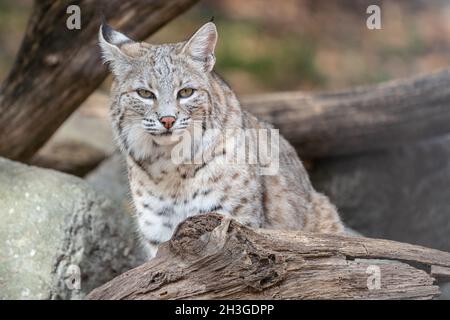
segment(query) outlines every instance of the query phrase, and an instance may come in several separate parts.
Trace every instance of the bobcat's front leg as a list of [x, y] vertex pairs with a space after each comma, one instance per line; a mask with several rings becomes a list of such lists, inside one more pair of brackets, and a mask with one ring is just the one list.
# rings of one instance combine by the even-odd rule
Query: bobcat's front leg
[[163, 242], [169, 240], [174, 230], [174, 225], [164, 220], [161, 216], [154, 212], [150, 210], [145, 211], [140, 213], [140, 215], [138, 218], [138, 224], [143, 244], [146, 254], [149, 259], [155, 256], [159, 245]]

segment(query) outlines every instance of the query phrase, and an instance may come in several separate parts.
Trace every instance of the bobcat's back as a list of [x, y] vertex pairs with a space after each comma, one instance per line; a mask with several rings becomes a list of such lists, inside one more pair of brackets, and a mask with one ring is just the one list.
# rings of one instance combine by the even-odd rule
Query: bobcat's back
[[[343, 227], [336, 209], [326, 196], [315, 191], [311, 184], [307, 173], [295, 150], [283, 136], [279, 136], [279, 166], [278, 173], [274, 175], [264, 175], [261, 182], [261, 187], [264, 215], [264, 220], [263, 227], [267, 228], [282, 229], [299, 229], [312, 232], [327, 233], [338, 233], [343, 232]], [[243, 111], [244, 124], [248, 128], [260, 128], [273, 129], [273, 126], [265, 122], [259, 120], [250, 113]]]

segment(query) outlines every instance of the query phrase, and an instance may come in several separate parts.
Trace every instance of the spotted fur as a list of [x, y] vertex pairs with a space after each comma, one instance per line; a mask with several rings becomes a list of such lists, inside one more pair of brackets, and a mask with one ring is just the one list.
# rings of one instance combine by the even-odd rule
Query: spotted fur
[[[276, 175], [262, 175], [262, 166], [257, 164], [241, 164], [230, 165], [227, 161], [227, 155], [233, 152], [232, 148], [243, 144], [245, 138], [236, 135], [237, 129], [271, 129], [270, 125], [257, 120], [254, 116], [242, 110], [236, 96], [227, 84], [212, 70], [215, 62], [214, 49], [217, 39], [216, 26], [210, 22], [198, 30], [188, 41], [172, 44], [155, 45], [135, 42], [105, 25], [101, 28], [99, 38], [105, 61], [109, 63], [115, 79], [112, 89], [111, 119], [117, 142], [127, 159], [129, 179], [139, 229], [150, 256], [154, 255], [158, 244], [169, 239], [177, 224], [188, 217], [200, 213], [215, 212], [233, 217], [246, 225], [257, 228], [290, 229], [329, 233], [341, 232], [343, 227], [335, 208], [326, 197], [313, 189], [306, 172], [294, 149], [282, 136], [279, 141], [279, 169]], [[195, 130], [201, 131], [201, 139], [190, 141], [194, 156], [201, 154], [205, 155], [198, 164], [174, 163], [171, 156], [175, 146], [184, 143], [181, 137], [186, 133], [191, 133]], [[168, 116], [177, 118], [169, 132], [160, 122], [159, 118]], [[182, 88], [194, 88], [193, 95], [184, 99], [176, 95]], [[138, 89], [150, 90], [154, 95], [154, 99], [144, 99], [137, 94]], [[236, 139], [233, 145], [226, 144], [224, 137], [231, 136]], [[249, 136], [250, 143], [254, 142], [255, 136]]]

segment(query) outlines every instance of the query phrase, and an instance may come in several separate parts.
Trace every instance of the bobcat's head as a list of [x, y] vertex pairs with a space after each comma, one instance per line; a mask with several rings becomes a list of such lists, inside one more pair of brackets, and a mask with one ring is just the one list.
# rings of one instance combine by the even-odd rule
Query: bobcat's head
[[203, 119], [211, 107], [211, 100], [209, 74], [212, 70], [215, 62], [214, 51], [218, 35], [214, 24], [210, 22], [204, 25], [187, 41], [171, 44], [154, 45], [142, 42], [134, 42], [126, 36], [104, 24], [100, 28], [99, 39], [104, 59], [109, 65], [115, 79], [112, 111], [114, 124], [119, 138], [126, 147], [130, 148], [141, 157], [145, 157], [147, 152], [151, 152], [148, 146], [154, 144], [174, 144], [182, 133], [193, 130], [194, 126], [201, 125]]

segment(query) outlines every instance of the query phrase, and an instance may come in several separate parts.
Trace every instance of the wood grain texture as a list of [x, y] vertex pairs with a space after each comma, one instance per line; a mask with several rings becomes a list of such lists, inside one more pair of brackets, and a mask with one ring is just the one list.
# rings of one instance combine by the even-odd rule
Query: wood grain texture
[[[100, 84], [106, 76], [107, 71], [100, 58], [100, 53], [97, 43], [97, 38], [102, 14], [112, 26], [136, 40], [142, 40], [146, 38], [166, 23], [185, 11], [199, 0], [102, 0], [94, 1], [86, 0], [72, 1], [36, 0], [19, 53], [9, 75], [0, 87], [0, 156], [18, 160], [28, 160], [48, 139], [65, 120]], [[72, 4], [78, 5], [81, 9], [81, 30], [69, 30], [66, 26], [66, 19], [70, 16], [66, 13], [67, 7]]]
[[[156, 257], [147, 263], [125, 273], [88, 294], [88, 299], [432, 299], [440, 294], [434, 278], [429, 272], [432, 267], [445, 273], [450, 266], [450, 253], [392, 241], [333, 235], [317, 235], [295, 232], [250, 229], [228, 218], [215, 214], [192, 216], [179, 225], [171, 240], [161, 245]], [[370, 289], [371, 268], [380, 269], [380, 289]]]
[[355, 88], [347, 91], [311, 94], [299, 92], [291, 92], [259, 95], [242, 99], [244, 106], [255, 115], [273, 124], [296, 148], [301, 157], [305, 159], [360, 153], [450, 133], [450, 68], [436, 73], [413, 77], [408, 79], [392, 81], [378, 85]]

